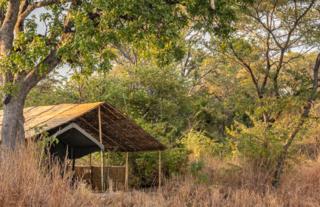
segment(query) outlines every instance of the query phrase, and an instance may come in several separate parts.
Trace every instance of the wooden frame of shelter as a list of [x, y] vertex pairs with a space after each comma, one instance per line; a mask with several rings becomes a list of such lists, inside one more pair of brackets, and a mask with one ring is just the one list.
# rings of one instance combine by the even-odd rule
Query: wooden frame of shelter
[[[105, 164], [104, 151], [119, 152], [125, 152], [125, 189], [128, 190], [128, 160], [129, 152], [150, 151], [159, 151], [159, 170], [158, 179], [159, 187], [161, 184], [161, 151], [166, 149], [163, 145], [125, 115], [109, 104], [104, 102], [96, 102], [98, 103], [74, 104], [63, 104], [48, 106], [29, 107], [24, 109], [24, 114], [25, 122], [24, 124], [26, 139], [37, 139], [41, 138], [41, 134], [45, 132], [50, 136], [54, 136], [61, 141], [52, 147], [51, 152], [59, 157], [67, 157], [73, 160], [73, 170], [76, 159], [89, 154], [100, 151], [101, 155], [101, 189], [105, 191]], [[0, 111], [0, 127], [2, 124], [3, 111]]]

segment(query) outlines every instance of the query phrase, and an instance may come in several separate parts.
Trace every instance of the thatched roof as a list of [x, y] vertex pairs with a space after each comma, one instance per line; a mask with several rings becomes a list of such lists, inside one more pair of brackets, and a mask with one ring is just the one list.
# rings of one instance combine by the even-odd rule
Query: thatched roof
[[[100, 102], [95, 103], [77, 104], [63, 104], [47, 106], [29, 107], [24, 109], [25, 124], [24, 124], [26, 136], [27, 139], [37, 137], [43, 132], [47, 132], [52, 135], [67, 126], [73, 123], [82, 128], [95, 139], [99, 140], [99, 129], [98, 108], [100, 107], [101, 112], [102, 134], [103, 143], [105, 150], [118, 151], [141, 151], [164, 150], [165, 146], [163, 145], [131, 120], [108, 103]], [[0, 127], [2, 124], [2, 119], [3, 111], [0, 111]]]

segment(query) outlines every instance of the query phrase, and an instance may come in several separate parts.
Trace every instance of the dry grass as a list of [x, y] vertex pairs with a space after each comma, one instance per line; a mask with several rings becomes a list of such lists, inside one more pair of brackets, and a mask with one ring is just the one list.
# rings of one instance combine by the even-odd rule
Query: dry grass
[[241, 170], [236, 170], [232, 173], [225, 164], [214, 161], [216, 169], [211, 165], [203, 171], [210, 172], [214, 179], [220, 179], [219, 182], [215, 182], [208, 184], [202, 184], [192, 177], [181, 178], [167, 181], [166, 185], [159, 191], [153, 192], [149, 192], [133, 191], [128, 193], [120, 192], [104, 196], [103, 201], [107, 206], [125, 206], [148, 207], [159, 206], [167, 207], [171, 206], [180, 207], [188, 206], [193, 207], [203, 206], [232, 207], [234, 206], [239, 207], [277, 207], [281, 206], [296, 207], [313, 207], [320, 206], [319, 194], [320, 190], [320, 161], [312, 162], [306, 164], [302, 166], [298, 166], [285, 176], [282, 184], [279, 189], [273, 189], [268, 184], [269, 178], [266, 173], [260, 172], [247, 166]]
[[230, 206], [244, 207], [257, 206], [262, 207], [266, 206], [270, 207], [279, 206], [305, 207], [320, 206], [320, 201], [318, 197], [320, 192], [320, 160], [310, 162], [292, 169], [284, 177], [282, 185], [276, 190], [271, 188], [268, 184], [269, 174], [250, 167], [242, 164], [242, 168], [238, 168], [231, 165], [227, 165], [223, 162], [214, 160], [207, 160], [207, 167], [201, 172], [208, 175], [209, 179], [206, 183], [200, 182], [197, 178], [189, 176], [167, 180], [165, 185], [159, 190], [120, 192], [100, 194], [94, 194], [78, 183], [78, 187], [71, 187], [69, 175], [61, 178], [58, 167], [53, 167], [48, 174], [46, 170], [39, 168], [39, 160], [35, 148], [31, 146], [26, 149], [19, 149], [15, 153], [1, 151], [0, 156], [0, 206], [108, 206], [153, 207], [161, 206], [159, 207], [209, 206], [226, 207]]
[[48, 172], [44, 172], [44, 167], [40, 168], [39, 165], [40, 161], [37, 155], [38, 154], [35, 146], [27, 146], [29, 147], [19, 149], [14, 152], [6, 151], [2, 150], [0, 153], [0, 206], [6, 207], [15, 206], [13, 207], [26, 206], [46, 206], [50, 207], [61, 206], [95, 206], [99, 200], [88, 191], [81, 187], [71, 187], [70, 183], [71, 181], [70, 176], [61, 177], [59, 169], [56, 165]]
[[245, 207], [256, 206], [283, 206], [281, 201], [273, 194], [269, 193], [262, 195], [253, 191], [245, 189], [233, 189], [214, 186], [196, 185], [190, 181], [185, 181], [181, 183], [172, 183], [163, 187], [159, 192], [149, 193], [139, 191], [135, 191], [128, 193], [118, 192], [120, 193], [115, 193], [111, 196], [107, 196], [104, 199], [104, 203], [109, 206], [128, 206], [145, 207], [162, 206], [167, 207], [171, 206], [180, 207], [188, 206], [192, 207], [205, 206], [203, 207], [210, 206], [224, 207], [233, 206]]
[[289, 206], [320, 206], [320, 201], [319, 197], [320, 189], [320, 159], [314, 161], [307, 162], [301, 166], [297, 166], [293, 169], [285, 176], [283, 178], [283, 183], [280, 189], [283, 198]]

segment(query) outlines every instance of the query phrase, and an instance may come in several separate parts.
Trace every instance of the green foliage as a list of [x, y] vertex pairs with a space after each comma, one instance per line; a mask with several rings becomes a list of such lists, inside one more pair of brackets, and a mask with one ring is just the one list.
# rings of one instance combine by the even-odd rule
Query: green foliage
[[202, 157], [209, 154], [212, 154], [214, 149], [214, 141], [209, 138], [202, 133], [200, 132], [190, 131], [186, 136], [181, 139], [181, 143], [186, 147], [186, 149], [190, 150], [194, 156], [196, 160], [198, 160]]
[[[85, 7], [75, 9], [72, 14], [77, 32], [71, 41], [66, 43], [60, 51], [61, 56], [66, 63], [70, 64], [73, 74], [65, 79], [50, 79], [42, 82], [31, 92], [26, 105], [40, 105], [67, 102], [83, 102], [108, 101], [133, 119], [148, 132], [168, 147], [167, 151], [163, 153], [163, 172], [167, 177], [189, 171], [202, 182], [207, 182], [207, 176], [202, 173], [205, 157], [238, 158], [254, 163], [262, 169], [273, 170], [277, 159], [299, 121], [302, 109], [309, 97], [312, 84], [312, 77], [310, 73], [316, 54], [312, 51], [300, 52], [300, 44], [309, 46], [310, 42], [318, 33], [310, 24], [315, 20], [314, 10], [299, 22], [293, 36], [298, 39], [290, 40], [290, 48], [282, 49], [269, 31], [252, 15], [260, 14], [261, 20], [265, 21], [265, 15], [274, 15], [276, 23], [280, 23], [276, 36], [287, 34], [295, 18], [291, 1], [283, 1], [276, 3], [269, 1], [229, 1], [216, 0], [216, 10], [211, 9], [207, 0], [194, 1], [190, 0], [180, 1], [181, 4], [168, 4], [168, 1], [99, 1], [87, 2]], [[134, 153], [130, 158], [130, 163], [133, 167], [131, 172], [134, 177], [132, 185], [141, 186], [152, 186], [156, 182], [158, 158], [156, 153]], [[25, 58], [19, 54], [11, 56], [20, 67], [26, 67], [46, 52], [41, 38], [30, 38], [25, 34], [18, 37], [17, 48], [25, 47], [26, 42], [32, 46], [25, 49], [29, 58]], [[289, 157], [297, 157], [298, 147], [301, 142], [315, 136], [306, 124], [300, 128], [294, 143], [295, 147], [289, 151]], [[100, 27], [95, 27], [96, 21], [89, 18], [86, 13], [99, 11], [101, 7]], [[111, 163], [122, 163], [123, 155], [114, 153], [110, 158]], [[298, 14], [304, 10], [308, 1], [300, 1], [296, 8]], [[318, 113], [312, 111], [313, 119], [307, 120], [308, 124], [318, 119]], [[31, 20], [28, 27], [32, 37], [34, 30]], [[0, 64], [11, 65], [9, 59]], [[44, 15], [43, 19], [52, 18]], [[15, 90], [9, 86], [7, 90]]]
[[204, 165], [203, 161], [199, 160], [201, 161], [195, 161], [191, 163], [190, 168], [192, 175], [196, 176], [196, 174], [197, 176], [199, 172], [203, 169]]
[[[136, 153], [130, 154], [130, 160], [131, 174], [132, 172], [131, 179], [132, 177], [131, 185], [136, 186], [143, 187], [147, 187], [156, 185], [158, 176], [158, 167], [159, 163], [158, 156], [158, 152], [151, 152], [147, 153]], [[165, 177], [169, 177], [175, 175], [180, 175], [185, 173], [185, 167], [188, 162], [187, 155], [187, 151], [184, 149], [174, 148], [176, 149], [169, 149], [163, 152], [162, 153], [162, 160], [161, 158], [162, 166], [162, 172]]]
[[192, 176], [196, 178], [196, 180], [198, 183], [202, 183], [204, 184], [208, 183], [209, 179], [208, 175], [202, 171], [205, 165], [204, 161], [200, 160], [196, 161], [191, 162], [190, 167], [190, 171]]
[[180, 175], [186, 173], [185, 171], [186, 171], [185, 167], [188, 163], [188, 151], [184, 148], [172, 148], [163, 152], [163, 164], [164, 174], [167, 176], [175, 176]]

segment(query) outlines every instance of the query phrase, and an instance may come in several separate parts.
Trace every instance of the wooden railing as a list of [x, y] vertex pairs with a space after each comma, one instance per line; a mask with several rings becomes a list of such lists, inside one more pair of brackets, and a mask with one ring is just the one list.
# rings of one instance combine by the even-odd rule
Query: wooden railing
[[[125, 166], [106, 166], [108, 167], [104, 167], [104, 179], [105, 185], [108, 190], [125, 190]], [[79, 179], [91, 186], [94, 191], [101, 191], [101, 167], [79, 166], [75, 166], [75, 175], [76, 179]]]

